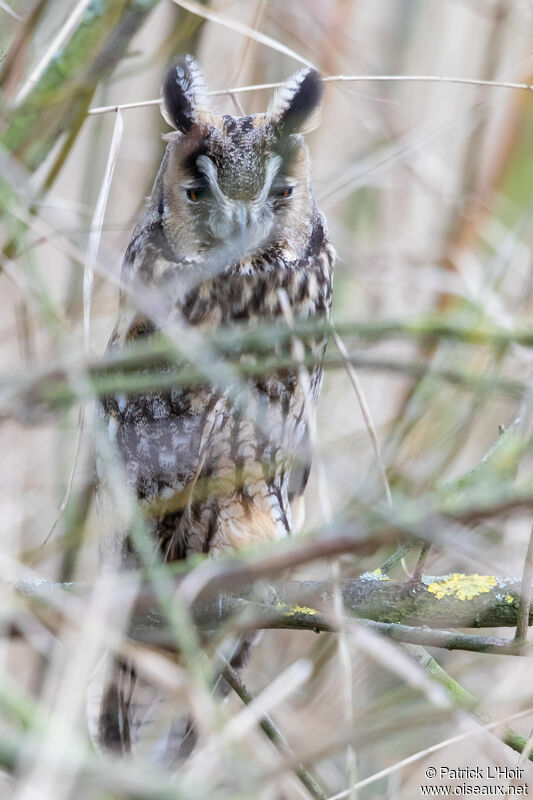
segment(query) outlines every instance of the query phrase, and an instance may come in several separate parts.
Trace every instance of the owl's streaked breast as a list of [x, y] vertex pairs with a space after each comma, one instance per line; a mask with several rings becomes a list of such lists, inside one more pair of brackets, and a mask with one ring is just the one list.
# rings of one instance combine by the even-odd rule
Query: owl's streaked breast
[[[110, 398], [103, 409], [108, 432], [121, 453], [128, 485], [148, 508], [159, 531], [160, 545], [175, 557], [220, 547], [242, 545], [246, 538], [287, 535], [291, 528], [289, 481], [291, 469], [306, 434], [305, 399], [297, 368], [280, 373], [243, 380], [223, 391], [207, 386], [144, 393], [128, 398]], [[286, 264], [269, 252], [249, 263], [237, 264], [221, 275], [188, 291], [180, 310], [189, 325], [210, 330], [220, 324], [281, 318], [280, 289], [286, 294], [294, 316], [328, 315], [331, 293], [331, 265], [333, 256], [321, 218], [317, 216], [317, 230], [302, 256]], [[313, 404], [319, 391], [321, 371], [318, 365], [309, 376]], [[323, 335], [306, 343], [318, 361], [326, 344]], [[241, 357], [254, 358], [252, 352]]]

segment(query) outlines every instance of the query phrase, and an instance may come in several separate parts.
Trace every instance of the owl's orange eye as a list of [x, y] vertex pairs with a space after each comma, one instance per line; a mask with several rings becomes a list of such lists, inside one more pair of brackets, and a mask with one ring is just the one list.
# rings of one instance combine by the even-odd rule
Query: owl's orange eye
[[207, 185], [200, 184], [196, 184], [186, 190], [187, 198], [192, 202], [196, 202], [201, 199], [208, 190]]
[[285, 185], [286, 186], [280, 186], [272, 188], [271, 194], [273, 197], [282, 198], [287, 198], [291, 196], [293, 192], [293, 187]]

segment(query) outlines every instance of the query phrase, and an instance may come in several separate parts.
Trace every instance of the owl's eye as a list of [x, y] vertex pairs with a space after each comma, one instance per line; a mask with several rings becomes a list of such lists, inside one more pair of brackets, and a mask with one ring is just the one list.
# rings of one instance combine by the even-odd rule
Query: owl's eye
[[288, 185], [283, 185], [279, 186], [273, 187], [271, 192], [271, 196], [275, 198], [287, 198], [291, 196], [293, 192], [293, 187]]
[[187, 190], [187, 200], [191, 200], [191, 203], [195, 203], [200, 200], [206, 195], [209, 190], [207, 183], [198, 183], [194, 186], [190, 186]]
[[191, 187], [186, 190], [187, 197], [189, 201], [193, 202], [197, 202], [204, 194], [207, 188], [203, 186], [194, 186], [196, 187]]

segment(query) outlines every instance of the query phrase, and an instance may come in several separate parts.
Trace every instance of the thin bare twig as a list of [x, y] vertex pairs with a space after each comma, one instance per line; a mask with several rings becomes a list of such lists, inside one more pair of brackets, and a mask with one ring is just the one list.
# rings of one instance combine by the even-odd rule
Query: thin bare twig
[[533, 527], [529, 539], [528, 546], [524, 563], [519, 604], [517, 611], [517, 623], [515, 636], [515, 640], [522, 643], [527, 640], [532, 589], [533, 573]]
[[[429, 755], [473, 736], [478, 732], [475, 730], [471, 730], [445, 740], [422, 750], [356, 783], [355, 786], [329, 797], [328, 800], [343, 800], [348, 797], [352, 788], [358, 789], [371, 784], [409, 765], [425, 758]], [[533, 712], [533, 708], [530, 708], [499, 720], [495, 721], [479, 726], [479, 731], [489, 731], [501, 725], [524, 717], [529, 715]]]
[[[448, 650], [460, 650], [482, 654], [522, 656], [530, 655], [529, 651], [520, 644], [511, 639], [462, 633], [453, 630], [435, 629], [358, 618], [358, 622], [362, 627], [398, 642]], [[254, 604], [247, 608], [246, 601], [240, 605], [240, 611], [246, 616], [241, 628], [248, 630], [295, 630], [312, 631], [316, 633], [327, 632], [339, 633], [339, 626], [331, 615], [321, 613], [313, 609], [308, 613], [288, 608], [282, 615], [267, 605], [261, 614], [261, 607]], [[141, 625], [134, 627], [133, 637], [144, 643], [171, 649], [175, 648], [175, 639], [161, 630], [164, 621], [160, 618], [161, 626], [157, 626], [158, 616], [152, 611], [147, 628]], [[208, 630], [213, 628], [219, 621], [214, 613], [212, 618], [204, 623]], [[224, 612], [224, 599], [219, 604]], [[254, 617], [246, 613], [249, 608]], [[348, 618], [342, 617], [348, 623]]]
[[0, 9], [1, 9], [7, 13], [12, 17], [18, 21], [20, 22], [23, 21], [21, 17], [3, 0], [0, 0]]
[[117, 111], [104, 177], [102, 182], [97, 201], [92, 222], [87, 255], [87, 262], [84, 274], [83, 291], [84, 325], [84, 343], [86, 351], [89, 351], [90, 335], [90, 315], [94, 275], [106, 207], [123, 131], [123, 122], [121, 112]]
[[412, 580], [416, 581], [420, 581], [422, 577], [424, 568], [431, 545], [431, 544], [426, 542], [422, 546], [412, 577]]
[[364, 393], [357, 374], [353, 365], [350, 360], [350, 356], [339, 334], [334, 329], [333, 337], [341, 356], [351, 383], [357, 398], [366, 428], [372, 445], [388, 504], [392, 508], [392, 496], [391, 491], [380, 449], [378, 437]]
[[42, 551], [52, 536], [56, 528], [59, 521], [63, 515], [71, 495], [73, 485], [79, 459], [84, 426], [84, 408], [80, 405], [78, 413], [77, 431], [72, 465], [64, 496], [59, 508], [58, 512], [48, 532], [34, 557], [28, 566], [36, 559], [38, 554]]
[[[291, 761], [295, 761], [295, 755], [279, 729], [266, 713], [259, 721], [260, 726], [270, 740], [282, 755]], [[223, 676], [231, 687], [246, 705], [250, 704], [255, 698], [234, 668], [227, 662], [223, 669]], [[327, 796], [316, 780], [302, 764], [296, 764], [294, 771], [304, 787], [315, 800], [327, 800]]]
[[[335, 76], [324, 76], [323, 81], [329, 83], [362, 82], [384, 82], [433, 83], [467, 85], [518, 90], [533, 92], [533, 85], [526, 83], [474, 79], [448, 76], [414, 75], [355, 75], [349, 76], [337, 75]], [[281, 82], [266, 83], [209, 91], [207, 96], [221, 96], [280, 88], [284, 84]], [[160, 105], [161, 97], [150, 100], [96, 107], [89, 110], [87, 115], [95, 115], [119, 110], [123, 110]]]
[[408, 542], [399, 546], [394, 553], [385, 560], [377, 570], [380, 575], [387, 576], [399, 562], [403, 562], [404, 558], [412, 548], [416, 546], [416, 542]]
[[311, 62], [293, 50], [274, 39], [238, 21], [217, 13], [192, 0], [173, 0], [174, 3], [188, 11], [214, 23], [246, 36], [274, 50], [290, 57], [302, 64], [309, 66], [314, 66]]

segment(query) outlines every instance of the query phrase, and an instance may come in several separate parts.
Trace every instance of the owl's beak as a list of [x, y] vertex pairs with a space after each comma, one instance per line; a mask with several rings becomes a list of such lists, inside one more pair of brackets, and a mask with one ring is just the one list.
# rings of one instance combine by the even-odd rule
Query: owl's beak
[[225, 203], [223, 217], [213, 232], [216, 236], [233, 255], [232, 257], [243, 257], [257, 247], [265, 237], [264, 228], [258, 225], [254, 208], [254, 203], [243, 199], [236, 199]]
[[247, 204], [243, 202], [239, 202], [234, 204], [233, 215], [234, 235], [240, 236], [244, 235], [250, 223], [250, 213]]
[[235, 202], [232, 212], [232, 229], [231, 242], [241, 256], [245, 254], [254, 243], [253, 227], [249, 207], [244, 201]]

